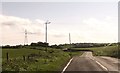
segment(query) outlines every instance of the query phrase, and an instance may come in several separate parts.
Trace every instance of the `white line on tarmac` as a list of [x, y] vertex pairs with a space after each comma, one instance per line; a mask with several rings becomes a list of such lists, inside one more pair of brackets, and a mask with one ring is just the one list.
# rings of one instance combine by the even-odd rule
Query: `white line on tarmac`
[[101, 67], [107, 71], [109, 70], [99, 62], [97, 61], [95, 62], [101, 66]]
[[[109, 70], [103, 65], [99, 62], [98, 61], [94, 61], [104, 69], [107, 71]], [[96, 60], [93, 58], [95, 57], [91, 58], [92, 60]]]
[[66, 65], [61, 73], [65, 73], [64, 72], [67, 68], [73, 59], [74, 58], [70, 59], [70, 60], [67, 65]]

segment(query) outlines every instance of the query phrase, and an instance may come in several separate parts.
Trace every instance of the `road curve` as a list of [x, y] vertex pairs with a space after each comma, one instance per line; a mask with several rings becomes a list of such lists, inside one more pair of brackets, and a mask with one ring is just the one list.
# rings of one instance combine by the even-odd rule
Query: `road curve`
[[119, 73], [118, 70], [118, 60], [117, 59], [113, 59], [109, 57], [94, 57], [92, 54], [92, 52], [85, 52], [80, 56], [73, 57], [72, 61], [70, 63], [67, 67], [64, 72], [61, 73]]

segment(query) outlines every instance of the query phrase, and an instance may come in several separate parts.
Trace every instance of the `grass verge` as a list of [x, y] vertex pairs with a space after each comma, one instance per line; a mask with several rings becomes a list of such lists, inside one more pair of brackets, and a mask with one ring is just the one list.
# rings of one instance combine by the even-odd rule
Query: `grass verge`
[[[28, 49], [23, 48], [25, 49], [3, 49], [2, 52], [2, 58], [3, 58], [2, 62], [3, 60], [2, 65], [2, 70], [5, 71], [60, 71], [62, 69], [72, 56], [79, 55], [83, 54], [80, 52], [65, 52], [59, 49], [56, 49], [48, 48], [48, 51], [46, 52], [43, 50], [38, 50], [32, 49], [26, 48]], [[6, 58], [7, 59], [6, 55], [7, 51], [9, 55], [9, 59], [7, 62]], [[23, 57], [24, 55], [25, 57], [25, 58]]]
[[101, 47], [87, 48], [73, 48], [75, 49], [81, 51], [79, 50], [84, 51], [92, 51], [94, 56], [108, 56], [118, 58], [120, 58], [120, 53], [119, 55], [120, 51], [118, 47], [119, 46], [104, 46], [106, 47]]

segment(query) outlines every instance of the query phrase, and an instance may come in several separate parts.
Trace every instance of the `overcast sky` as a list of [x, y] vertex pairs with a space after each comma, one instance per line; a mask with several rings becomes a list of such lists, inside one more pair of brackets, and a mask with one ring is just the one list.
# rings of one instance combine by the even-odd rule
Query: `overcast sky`
[[3, 2], [2, 5], [2, 13], [0, 16], [0, 24], [2, 28], [2, 44], [4, 45], [8, 44], [12, 45], [19, 44], [23, 44], [24, 42], [24, 30], [27, 29], [28, 33], [28, 41], [29, 43], [33, 42], [37, 42], [40, 41], [44, 42], [45, 36], [44, 37], [45, 28], [44, 24], [46, 20], [48, 20], [52, 23], [48, 25], [48, 41], [51, 45], [52, 44], [69, 43], [69, 39], [68, 37], [70, 32], [71, 34], [72, 43], [81, 42], [99, 42], [97, 43], [106, 42], [117, 42], [118, 38], [118, 7], [117, 2]]

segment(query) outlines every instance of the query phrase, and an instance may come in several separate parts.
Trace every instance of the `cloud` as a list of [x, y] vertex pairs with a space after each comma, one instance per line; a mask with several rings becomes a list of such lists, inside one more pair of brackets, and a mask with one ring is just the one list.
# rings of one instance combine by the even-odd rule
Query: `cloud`
[[39, 23], [44, 24], [45, 22], [45, 21], [38, 19], [34, 20]]
[[31, 20], [26, 18], [22, 18], [13, 16], [10, 16], [0, 15], [0, 21], [1, 19], [0, 24], [3, 29], [4, 27], [3, 31], [6, 29], [16, 29], [23, 32], [25, 29], [30, 33], [32, 34], [33, 33], [37, 33], [42, 31], [43, 29], [43, 25], [45, 22], [44, 21], [39, 19]]
[[53, 37], [57, 38], [61, 38], [66, 36], [63, 34], [54, 34]]
[[118, 31], [118, 27], [117, 20], [114, 19], [117, 19], [109, 16], [104, 17], [106, 18], [100, 19], [94, 18], [90, 18], [83, 20], [83, 24], [85, 24], [84, 27], [86, 27], [85, 32], [85, 34], [86, 32], [88, 36], [84, 36], [87, 38], [91, 40], [92, 42], [92, 40], [95, 41], [105, 41], [110, 42], [115, 40], [116, 39], [117, 40]]
[[[103, 42], [105, 41], [110, 42], [116, 40], [117, 40], [117, 31], [118, 29], [117, 22], [116, 18], [114, 18], [109, 16], [102, 19], [95, 18], [91, 18], [83, 19], [83, 22], [80, 23], [84, 25], [77, 25], [76, 27], [73, 25], [70, 26], [64, 25], [63, 24], [61, 28], [60, 26], [62, 25], [52, 25], [47, 28], [49, 28], [48, 35], [48, 42], [51, 43], [55, 43], [53, 44], [60, 43], [69, 43], [69, 39], [68, 32], [72, 33], [71, 34], [72, 43], [73, 42]], [[29, 42], [38, 41], [44, 41], [45, 37], [45, 27], [44, 25], [45, 21], [39, 19], [31, 20], [26, 18], [22, 18], [13, 16], [0, 15], [0, 25], [2, 28], [0, 30], [2, 29], [2, 34], [3, 44], [7, 44], [5, 43], [11, 44], [24, 42], [24, 33], [26, 28], [28, 33], [29, 34], [33, 34], [35, 35], [28, 35]], [[21, 32], [22, 34], [18, 33]], [[53, 29], [56, 28], [58, 29]], [[62, 29], [59, 29], [60, 28]]]
[[3, 46], [4, 44], [8, 44], [13, 45], [22, 43], [21, 44], [25, 43], [24, 42], [25, 37], [24, 35], [25, 29], [27, 30], [28, 34], [28, 39], [29, 43], [35, 41], [43, 41], [44, 37], [44, 23], [46, 23], [42, 20], [38, 19], [32, 20], [25, 18], [24, 18], [13, 16], [0, 15], [0, 28], [1, 26], [0, 30], [1, 36], [2, 34], [0, 41], [2, 41]]
[[[107, 16], [103, 19], [90, 18], [83, 20], [83, 24], [85, 24], [86, 25], [88, 30], [91, 29], [89, 30], [93, 29], [91, 30], [96, 31], [107, 32], [107, 33], [111, 31], [111, 32], [114, 31], [116, 31], [117, 26], [118, 28], [117, 24], [117, 20], [113, 20], [115, 19], [109, 16]], [[111, 30], [112, 28], [112, 31]]]

